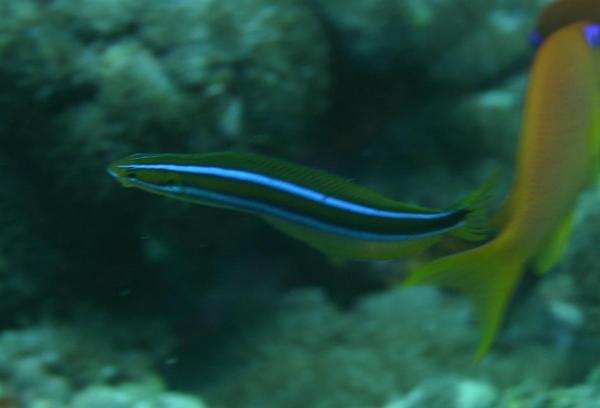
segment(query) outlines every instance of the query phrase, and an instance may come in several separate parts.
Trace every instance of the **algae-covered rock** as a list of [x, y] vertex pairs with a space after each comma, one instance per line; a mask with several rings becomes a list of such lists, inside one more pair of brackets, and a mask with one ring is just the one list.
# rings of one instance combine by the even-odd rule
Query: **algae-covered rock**
[[528, 386], [516, 387], [506, 392], [497, 404], [497, 408], [535, 408], [539, 407], [558, 408], [596, 408], [600, 399], [600, 383], [598, 380], [598, 368], [591, 373], [586, 381], [582, 383], [567, 387], [544, 388]]
[[37, 308], [45, 301], [41, 293], [57, 277], [57, 269], [53, 265], [60, 265], [64, 258], [47, 233], [50, 226], [49, 220], [42, 214], [36, 204], [42, 201], [38, 192], [30, 187], [28, 176], [19, 172], [12, 166], [12, 160], [5, 154], [0, 154], [0, 282], [0, 308], [3, 312], [1, 320], [8, 323], [15, 319], [15, 315], [30, 307]]
[[526, 75], [517, 75], [510, 78], [509, 80], [481, 90], [466, 93], [454, 103], [448, 101], [453, 132], [456, 136], [453, 141], [457, 145], [461, 144], [466, 149], [473, 149], [488, 157], [510, 164], [507, 168], [508, 172], [515, 161], [518, 139], [521, 134], [521, 126], [523, 122], [522, 111], [527, 83]]
[[[350, 145], [343, 153], [359, 164], [349, 167], [362, 169], [356, 174], [377, 185], [384, 183], [382, 190], [409, 200], [427, 193], [445, 198], [444, 188], [455, 191], [454, 198], [472, 189], [484, 180], [476, 178], [493, 167], [505, 169], [510, 174], [522, 121], [522, 104], [526, 90], [527, 72], [535, 51], [528, 41], [529, 32], [544, 1], [410, 1], [377, 0], [373, 1], [316, 1], [312, 3], [330, 24], [337, 42], [338, 70], [342, 79], [354, 85], [350, 87], [341, 84], [336, 88], [341, 105], [334, 105], [333, 113], [341, 146]], [[437, 201], [433, 198], [428, 205], [450, 205], [454, 201]]]
[[524, 63], [524, 58], [529, 49], [528, 34], [534, 24], [537, 11], [545, 4], [545, 0], [511, 1], [428, 0], [424, 1], [404, 0], [375, 0], [371, 1], [353, 0], [313, 0], [316, 6], [330, 23], [344, 52], [355, 62], [368, 69], [385, 70], [401, 67], [419, 67], [441, 86], [450, 88], [480, 85], [492, 80], [505, 77]]
[[[152, 286], [157, 273], [143, 261], [153, 262], [147, 238], [172, 220], [169, 211], [183, 213], [182, 209], [160, 200], [164, 207], [134, 209], [136, 196], [125, 197], [119, 186], [104, 171], [110, 161], [138, 151], [197, 151], [262, 148], [294, 157], [303, 156], [305, 136], [328, 104], [329, 45], [316, 14], [301, 0], [253, 0], [240, 3], [236, 0], [198, 0], [54, 1], [12, 0], [0, 2], [0, 93], [1, 208], [5, 217], [0, 222], [0, 252], [2, 276], [6, 276], [1, 303], [16, 308], [25, 304], [36, 314], [36, 305], [57, 300], [61, 307], [82, 298], [92, 303], [95, 295], [111, 297], [134, 281], [144, 287]], [[200, 215], [189, 233], [200, 239], [187, 247], [180, 245], [186, 234], [177, 231], [176, 221], [167, 229], [176, 239], [169, 244], [178, 251], [162, 265], [174, 266], [176, 256], [194, 268], [212, 264], [215, 256], [200, 261], [192, 256], [203, 243], [196, 231], [202, 230], [213, 243], [215, 229]], [[127, 220], [122, 231], [114, 230], [119, 218]], [[170, 221], [156, 223], [156, 211]], [[38, 287], [44, 286], [45, 296], [36, 296]], [[153, 300], [171, 297], [167, 289], [165, 297], [150, 295]], [[145, 232], [146, 220], [153, 225]]]
[[[373, 293], [338, 271], [393, 270], [397, 264], [332, 266], [321, 257], [257, 226], [252, 218], [198, 208], [129, 190], [120, 190], [103, 170], [111, 160], [136, 151], [198, 151], [259, 148], [279, 156], [307, 159], [307, 150], [320, 153], [309, 160], [331, 168], [403, 201], [449, 206], [479, 184], [492, 169], [511, 162], [519, 131], [526, 70], [531, 54], [526, 35], [541, 1], [387, 0], [173, 0], [11, 0], [0, 2], [0, 208], [0, 307], [13, 328], [0, 334], [0, 399], [34, 407], [201, 407], [200, 398], [172, 391], [163, 377], [201, 392], [214, 407], [306, 408], [443, 407], [485, 408], [504, 400], [507, 407], [565, 401], [584, 404], [597, 394], [594, 383], [553, 390], [552, 383], [576, 383], [595, 361], [598, 313], [597, 198], [592, 198], [577, 217], [578, 231], [558, 274], [538, 292], [518, 298], [494, 349], [478, 366], [471, 363], [479, 334], [467, 299], [429, 287]], [[91, 331], [78, 321], [13, 329], [21, 316], [57, 315], [65, 321], [82, 302], [109, 312], [105, 327]], [[131, 324], [132, 315], [152, 323], [158, 313], [178, 330], [178, 365], [165, 369], [174, 338], [146, 325]], [[283, 291], [306, 283], [340, 291], [347, 308], [334, 304], [323, 289]], [[328, 83], [335, 78], [335, 93], [330, 100]], [[316, 120], [333, 101], [325, 121]], [[324, 149], [308, 148], [313, 141]]]
[[[223, 148], [248, 148], [259, 145], [296, 154], [301, 147], [300, 138], [327, 105], [328, 71], [328, 43], [315, 14], [299, 0], [254, 0], [241, 3], [232, 0], [124, 1], [83, 1], [63, 0], [48, 2], [25, 0], [3, 2], [0, 6], [0, 79], [15, 85], [1, 100], [13, 107], [22, 104], [24, 110], [39, 109], [51, 111], [46, 123], [39, 123], [44, 129], [44, 137], [35, 139], [40, 159], [53, 158], [52, 167], [62, 179], [75, 184], [77, 177], [66, 177], [63, 173], [97, 175], [108, 160], [138, 150], [170, 150], [189, 151]], [[15, 120], [28, 120], [23, 110], [15, 110]]]
[[[277, 308], [277, 313], [247, 334], [242, 341], [230, 343], [231, 350], [226, 354], [229, 368], [225, 374], [202, 391], [210, 404], [215, 407], [250, 406], [257, 401], [264, 401], [262, 407], [290, 408], [309, 405], [313, 407], [373, 407], [396, 401], [404, 401], [407, 407], [488, 407], [495, 397], [496, 390], [519, 383], [526, 377], [547, 385], [556, 379], [565, 363], [565, 354], [557, 350], [550, 352], [547, 345], [536, 344], [535, 337], [515, 334], [515, 330], [478, 366], [472, 362], [477, 333], [467, 301], [462, 297], [443, 295], [432, 288], [423, 287], [366, 296], [353, 308], [344, 312], [330, 304], [319, 291], [299, 291], [289, 295]], [[521, 326], [530, 324], [526, 318], [519, 321]]]
[[[144, 406], [155, 408], [195, 408], [204, 407], [199, 398], [170, 391], [155, 371], [155, 367], [167, 358], [171, 342], [160, 322], [130, 322], [120, 327], [114, 319], [108, 325], [100, 316], [87, 317], [88, 321], [73, 322], [69, 325], [49, 323], [37, 324], [25, 329], [5, 331], [0, 334], [0, 399], [13, 401], [22, 407], [59, 407], [88, 408], [96, 407], [109, 408]], [[152, 340], [146, 346], [141, 345], [152, 336]]]
[[498, 396], [498, 392], [492, 384], [467, 378], [446, 377], [429, 380], [416, 387], [404, 396], [384, 405], [382, 408], [486, 408], [493, 407]]
[[558, 302], [569, 305], [580, 313], [576, 326], [596, 338], [600, 333], [600, 293], [597, 289], [600, 284], [600, 255], [597, 244], [600, 239], [600, 187], [597, 183], [587, 192], [583, 194], [574, 215], [573, 226], [573, 232], [567, 247], [565, 255], [558, 266], [559, 272], [564, 275], [561, 286], [554, 290], [549, 290], [548, 297], [552, 297]]
[[154, 408], [207, 408], [205, 404], [198, 398], [191, 395], [187, 395], [182, 393], [168, 392], [164, 389], [164, 385], [160, 381], [151, 379], [144, 382], [132, 384], [126, 384], [119, 386], [98, 386], [90, 387], [76, 394], [68, 408], [129, 408], [133, 407]]

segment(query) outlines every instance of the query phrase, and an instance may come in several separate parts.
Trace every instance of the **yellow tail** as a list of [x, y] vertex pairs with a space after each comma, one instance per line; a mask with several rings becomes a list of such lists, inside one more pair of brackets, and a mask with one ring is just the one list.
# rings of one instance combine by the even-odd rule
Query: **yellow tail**
[[503, 244], [501, 240], [496, 239], [488, 243], [474, 249], [429, 262], [413, 271], [404, 283], [405, 287], [420, 284], [433, 284], [463, 291], [471, 297], [480, 323], [481, 336], [475, 358], [479, 360], [488, 352], [495, 340], [508, 304], [515, 288], [524, 270], [524, 259]]

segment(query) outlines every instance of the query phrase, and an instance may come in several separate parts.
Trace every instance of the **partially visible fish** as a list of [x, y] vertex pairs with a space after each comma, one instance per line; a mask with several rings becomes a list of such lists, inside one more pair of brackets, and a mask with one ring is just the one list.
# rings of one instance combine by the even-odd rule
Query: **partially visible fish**
[[596, 179], [599, 165], [600, 117], [600, 0], [560, 0], [547, 8], [542, 14], [538, 28], [543, 40], [536, 54], [529, 81], [516, 175], [510, 194], [493, 222], [500, 227], [498, 235], [491, 241], [473, 249], [432, 261], [416, 269], [406, 281], [406, 285], [423, 284], [437, 284], [464, 291], [472, 298], [480, 319], [481, 337], [476, 354], [477, 359], [482, 358], [493, 345], [508, 304], [526, 268], [531, 268], [542, 273], [552, 268], [561, 257], [571, 234], [572, 215], [580, 193]]
[[490, 187], [488, 183], [454, 206], [445, 210], [436, 210], [398, 202], [336, 176], [307, 167], [259, 155], [227, 152], [202, 154], [135, 154], [113, 163], [108, 168], [108, 172], [126, 187], [135, 187], [154, 193], [177, 199], [211, 206], [222, 207], [256, 214], [278, 229], [329, 255], [355, 259], [390, 259], [417, 253], [432, 245], [445, 235], [451, 234], [466, 240], [480, 240], [485, 238], [487, 221], [486, 208]]

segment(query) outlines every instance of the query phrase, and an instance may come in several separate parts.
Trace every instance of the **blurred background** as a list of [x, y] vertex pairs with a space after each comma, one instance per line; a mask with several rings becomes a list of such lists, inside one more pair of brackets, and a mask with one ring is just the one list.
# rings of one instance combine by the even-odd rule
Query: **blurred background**
[[501, 200], [511, 179], [529, 65], [535, 51], [527, 40], [545, 0], [0, 0], [0, 407], [149, 408], [248, 407], [266, 408], [535, 407], [592, 407], [600, 400], [599, 285], [600, 191], [586, 192], [579, 204], [575, 233], [566, 257], [542, 282], [532, 282], [518, 295], [497, 345], [480, 365], [471, 363], [478, 335], [467, 299], [429, 286], [402, 290], [388, 283], [403, 278], [404, 262], [335, 262], [248, 215], [188, 204], [121, 187], [105, 173], [106, 164], [134, 152], [204, 152], [230, 150], [262, 153], [327, 170], [402, 201], [443, 208], [473, 190], [497, 168], [504, 170], [496, 202]]

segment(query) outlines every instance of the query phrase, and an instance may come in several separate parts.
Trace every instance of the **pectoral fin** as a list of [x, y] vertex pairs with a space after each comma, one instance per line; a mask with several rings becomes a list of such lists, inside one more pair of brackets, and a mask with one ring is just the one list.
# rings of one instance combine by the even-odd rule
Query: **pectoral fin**
[[573, 214], [569, 214], [562, 222], [546, 243], [535, 259], [533, 265], [534, 269], [538, 274], [542, 274], [550, 270], [554, 266], [556, 265], [566, 250], [573, 227]]

